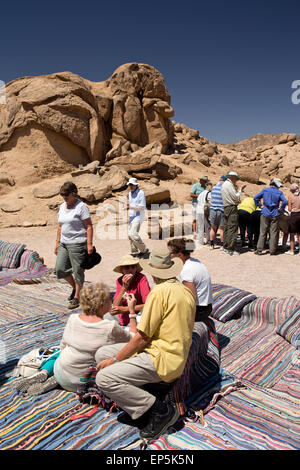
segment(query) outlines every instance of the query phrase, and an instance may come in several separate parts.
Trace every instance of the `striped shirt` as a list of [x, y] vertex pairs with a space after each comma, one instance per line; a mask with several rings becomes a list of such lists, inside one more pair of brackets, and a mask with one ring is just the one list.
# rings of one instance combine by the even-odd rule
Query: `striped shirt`
[[221, 188], [222, 188], [222, 184], [218, 184], [214, 186], [213, 187], [211, 193], [211, 203], [210, 208], [213, 210], [219, 210], [223, 212], [224, 210], [224, 205], [223, 207]]

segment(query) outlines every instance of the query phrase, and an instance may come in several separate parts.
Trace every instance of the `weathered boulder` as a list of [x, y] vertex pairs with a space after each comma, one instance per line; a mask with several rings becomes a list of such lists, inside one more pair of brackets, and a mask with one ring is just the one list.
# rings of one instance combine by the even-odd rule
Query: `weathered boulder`
[[5, 203], [1, 203], [1, 210], [4, 212], [10, 213], [17, 212], [21, 211], [23, 208], [23, 204], [19, 201], [12, 201]]
[[8, 185], [13, 186], [15, 185], [15, 181], [12, 175], [11, 175], [6, 172], [2, 172], [1, 170], [0, 175], [0, 184]]
[[34, 197], [38, 198], [45, 199], [51, 198], [58, 195], [59, 194], [61, 185], [59, 184], [53, 184], [49, 184], [35, 187], [33, 190]]
[[107, 161], [104, 166], [110, 167], [116, 164], [118, 167], [122, 167], [128, 171], [126, 172], [138, 172], [152, 169], [156, 164], [161, 156], [162, 146], [160, 142], [155, 141], [139, 150], [128, 155], [119, 157], [112, 160]]

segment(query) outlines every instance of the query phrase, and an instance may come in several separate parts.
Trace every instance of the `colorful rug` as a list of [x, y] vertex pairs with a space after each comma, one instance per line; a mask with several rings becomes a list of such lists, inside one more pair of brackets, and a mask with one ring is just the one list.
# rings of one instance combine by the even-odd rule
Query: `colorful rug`
[[15, 268], [3, 268], [0, 272], [0, 287], [10, 283], [14, 281], [21, 282], [34, 282], [35, 279], [39, 279], [44, 277], [52, 272], [52, 269], [49, 268], [42, 263], [37, 252], [30, 250], [25, 250], [22, 254], [20, 258], [20, 265]]
[[52, 313], [63, 313], [67, 311], [68, 302], [67, 298], [70, 293], [70, 288], [68, 284], [62, 281], [58, 282], [54, 277], [49, 276], [49, 279], [46, 278], [35, 284], [16, 285], [14, 282], [0, 287], [0, 325], [7, 322], [16, 321], [32, 317], [38, 317]]
[[[290, 298], [280, 300], [280, 307], [272, 301], [260, 304], [268, 307], [268, 315], [262, 308], [258, 308], [259, 300], [247, 305], [240, 318], [224, 322], [213, 320], [214, 328], [207, 344], [202, 342], [205, 328], [202, 323], [193, 333], [193, 348], [184, 374], [178, 383], [177, 398], [180, 403], [180, 395], [187, 397], [186, 405], [197, 413], [199, 419], [184, 422], [148, 446], [149, 450], [159, 449], [248, 450], [284, 450], [300, 448], [300, 367], [299, 356], [294, 347], [275, 332], [278, 322], [285, 318], [294, 300]], [[87, 418], [85, 414], [93, 411], [93, 407], [81, 404], [75, 394], [58, 389], [37, 397], [22, 397], [15, 392], [15, 385], [19, 378], [12, 378], [11, 374], [19, 358], [33, 348], [59, 345], [68, 316], [72, 314], [66, 307], [66, 296], [70, 290], [69, 286], [50, 278], [47, 282], [31, 285], [9, 285], [1, 287], [0, 294], [0, 393], [0, 449], [44, 449], [99, 449], [106, 450], [129, 449], [139, 449], [138, 429], [118, 423], [116, 414], [99, 409]], [[216, 381], [216, 374], [210, 375], [210, 371], [218, 372], [219, 360], [222, 368]], [[73, 421], [71, 417], [78, 414], [83, 416]], [[219, 341], [220, 355], [217, 345]]]

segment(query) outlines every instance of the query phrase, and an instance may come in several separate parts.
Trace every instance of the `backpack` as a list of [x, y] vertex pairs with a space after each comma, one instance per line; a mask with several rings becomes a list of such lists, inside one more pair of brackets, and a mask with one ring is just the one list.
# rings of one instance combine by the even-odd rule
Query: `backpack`
[[209, 192], [208, 190], [205, 198], [204, 211], [204, 213], [206, 217], [209, 217], [210, 211], [210, 206], [208, 202], [208, 198]]
[[14, 370], [12, 375], [16, 377], [20, 376], [24, 377], [28, 377], [36, 373], [40, 369], [41, 365], [45, 363], [53, 354], [59, 350], [59, 347], [52, 347], [48, 348], [44, 348], [34, 349], [28, 353], [27, 353], [20, 358], [17, 365]]

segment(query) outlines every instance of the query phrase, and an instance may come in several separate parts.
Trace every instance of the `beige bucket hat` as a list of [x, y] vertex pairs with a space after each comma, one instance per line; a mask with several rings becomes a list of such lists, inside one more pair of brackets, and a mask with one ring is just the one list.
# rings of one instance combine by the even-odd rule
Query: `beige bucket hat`
[[155, 277], [161, 279], [169, 279], [177, 276], [181, 271], [183, 267], [183, 263], [180, 258], [174, 258], [172, 259], [169, 252], [160, 252], [153, 250], [150, 255], [148, 259], [141, 259], [140, 264], [143, 270]]
[[138, 272], [142, 271], [142, 268], [140, 264], [140, 260], [137, 259], [130, 255], [126, 255], [122, 257], [121, 258], [119, 263], [113, 270], [113, 271], [118, 273], [122, 273], [121, 267], [126, 266], [136, 265], [137, 269]]

